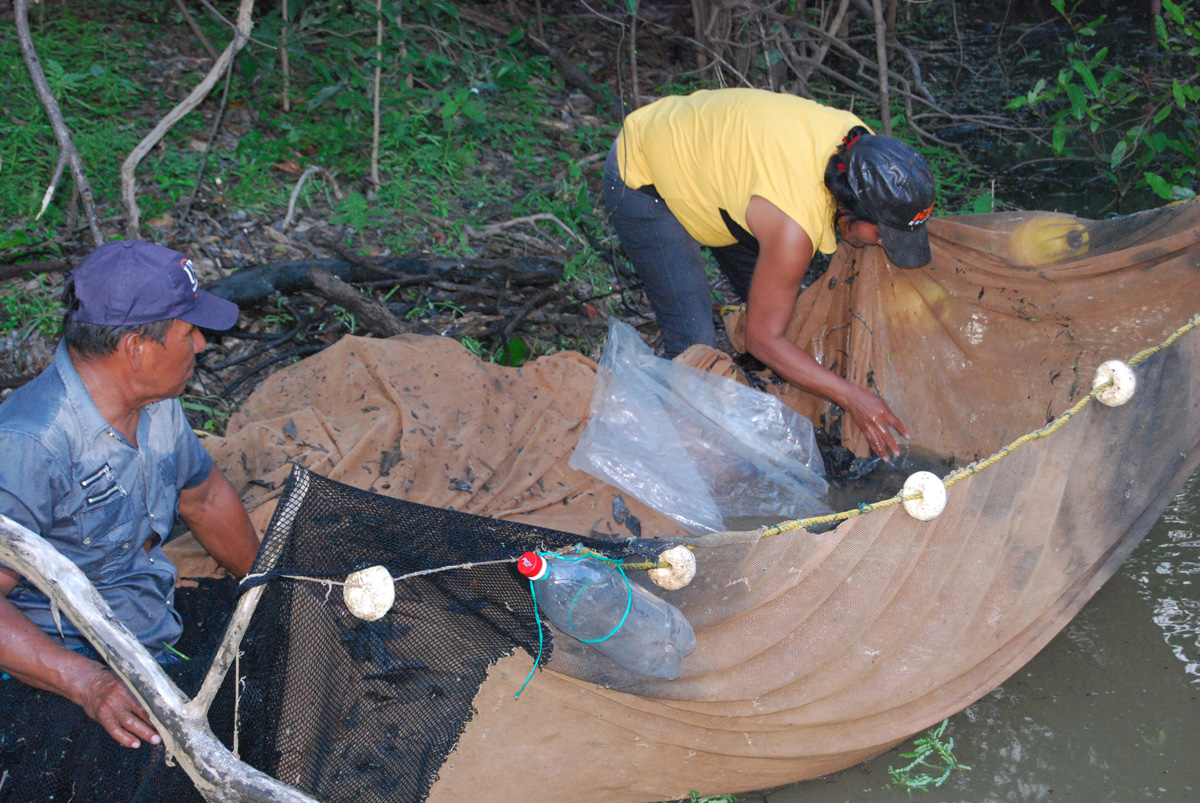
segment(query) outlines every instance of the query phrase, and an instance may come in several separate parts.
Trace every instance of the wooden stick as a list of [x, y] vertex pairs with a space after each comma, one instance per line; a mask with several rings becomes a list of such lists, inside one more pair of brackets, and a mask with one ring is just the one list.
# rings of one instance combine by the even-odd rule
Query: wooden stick
[[240, 0], [237, 27], [232, 41], [218, 58], [204, 79], [139, 142], [122, 164], [121, 171], [122, 202], [126, 211], [126, 234], [129, 239], [138, 239], [140, 235], [140, 210], [136, 198], [136, 182], [135, 171], [140, 162], [177, 122], [202, 102], [225, 71], [231, 67], [233, 58], [248, 41], [253, 24], [251, 16], [255, 0]]
[[374, 75], [373, 117], [373, 128], [370, 169], [370, 176], [376, 195], [382, 186], [379, 171], [380, 130], [381, 124], [381, 77], [383, 54], [382, 45], [383, 41], [384, 21], [382, 10], [382, 0], [376, 0], [376, 61]]
[[891, 137], [892, 131], [890, 107], [889, 77], [890, 73], [887, 54], [887, 30], [882, 7], [882, 0], [872, 0], [876, 41], [876, 54], [878, 63], [879, 85], [879, 99], [883, 134]]
[[288, 38], [290, 23], [290, 18], [288, 0], [281, 0], [281, 13], [282, 21], [280, 37], [282, 81], [282, 108], [284, 112], [290, 112], [289, 84], [290, 78], [288, 43]]
[[191, 15], [182, 0], [173, 0], [174, 4], [182, 14], [185, 22], [200, 42], [203, 48], [212, 60], [217, 60], [218, 55], [201, 29]]

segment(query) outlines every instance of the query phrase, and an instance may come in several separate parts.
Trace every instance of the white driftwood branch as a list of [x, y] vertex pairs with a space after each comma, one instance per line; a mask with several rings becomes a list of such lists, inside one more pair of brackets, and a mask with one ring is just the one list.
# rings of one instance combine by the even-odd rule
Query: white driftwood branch
[[181, 118], [201, 103], [227, 69], [231, 68], [232, 60], [249, 39], [253, 23], [251, 17], [254, 0], [240, 0], [237, 25], [233, 40], [214, 63], [212, 68], [201, 83], [197, 85], [187, 97], [158, 122], [152, 131], [134, 148], [122, 164], [121, 173], [122, 201], [127, 213], [126, 227], [127, 237], [134, 240], [140, 236], [140, 209], [136, 200], [136, 169], [145, 156]]
[[178, 760], [203, 797], [211, 803], [316, 803], [312, 798], [236, 759], [212, 733], [203, 714], [189, 716], [185, 711], [185, 697], [138, 640], [116, 616], [82, 571], [40, 536], [0, 514], [0, 560], [27, 579], [49, 597], [54, 605], [67, 615], [148, 712], [169, 754]]

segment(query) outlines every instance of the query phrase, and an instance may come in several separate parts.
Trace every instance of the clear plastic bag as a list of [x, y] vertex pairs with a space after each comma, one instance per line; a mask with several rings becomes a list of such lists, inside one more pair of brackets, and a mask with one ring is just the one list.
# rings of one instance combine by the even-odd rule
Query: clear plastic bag
[[788, 519], [827, 514], [830, 509], [820, 500], [828, 489], [811, 423], [772, 396], [723, 377], [654, 356], [632, 327], [612, 318], [606, 347], [599, 365], [588, 424], [568, 465], [592, 475], [677, 521], [694, 534], [723, 531], [732, 519], [767, 517]]

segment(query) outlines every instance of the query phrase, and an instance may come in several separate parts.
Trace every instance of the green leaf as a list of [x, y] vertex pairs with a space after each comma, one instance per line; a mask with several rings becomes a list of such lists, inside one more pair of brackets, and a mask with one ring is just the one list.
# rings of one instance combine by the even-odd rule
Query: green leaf
[[1168, 200], [1172, 200], [1171, 185], [1163, 177], [1151, 172], [1146, 172], [1144, 175], [1146, 181], [1152, 190], [1162, 198]]
[[1163, 0], [1162, 7], [1178, 25], [1185, 25], [1185, 16], [1183, 7], [1169, 0]]
[[337, 84], [332, 86], [328, 86], [320, 90], [309, 102], [307, 106], [308, 110], [312, 111], [324, 102], [340, 91], [341, 87]]
[[519, 26], [515, 26], [508, 35], [507, 40], [507, 44], [512, 45], [517, 43], [524, 39], [525, 33], [523, 27]]
[[1154, 21], [1156, 33], [1161, 42], [1165, 43], [1168, 38], [1168, 34], [1166, 28], [1165, 23], [1161, 15], [1160, 16], [1156, 16]]
[[1110, 160], [1110, 166], [1115, 170], [1124, 158], [1128, 150], [1128, 144], [1122, 139], [1113, 149]]
[[1099, 87], [1090, 67], [1090, 66], [1081, 61], [1074, 61], [1072, 65], [1075, 70], [1082, 78], [1088, 89], [1095, 95], [1099, 95]]
[[529, 354], [529, 348], [520, 337], [515, 337], [506, 343], [496, 360], [497, 364], [515, 367], [519, 367], [525, 363]]
[[1027, 101], [1031, 105], [1037, 102], [1045, 88], [1046, 84], [1045, 78], [1040, 78], [1035, 85], [1026, 96]]
[[975, 213], [987, 213], [993, 211], [994, 201], [990, 192], [984, 192], [974, 199], [971, 210]]
[[1052, 141], [1051, 145], [1053, 152], [1057, 155], [1061, 154], [1065, 145], [1067, 133], [1066, 127], [1062, 125], [1055, 126], [1052, 136]]
[[1183, 109], [1186, 108], [1187, 100], [1178, 79], [1173, 79], [1172, 91], [1175, 101], [1179, 108]]
[[1071, 84], [1066, 87], [1066, 91], [1072, 106], [1072, 113], [1076, 119], [1081, 119], [1087, 109], [1087, 103], [1082, 91], [1078, 86]]
[[1005, 108], [1008, 109], [1015, 109], [1020, 108], [1028, 104], [1028, 100], [1026, 96], [1017, 96], [1008, 103]]
[[476, 101], [467, 103], [463, 105], [462, 110], [465, 117], [475, 122], [484, 122], [486, 119], [486, 113], [482, 104]]
[[1161, 108], [1154, 118], [1154, 123], [1156, 124], [1160, 123], [1170, 115], [1173, 107], [1168, 105]]

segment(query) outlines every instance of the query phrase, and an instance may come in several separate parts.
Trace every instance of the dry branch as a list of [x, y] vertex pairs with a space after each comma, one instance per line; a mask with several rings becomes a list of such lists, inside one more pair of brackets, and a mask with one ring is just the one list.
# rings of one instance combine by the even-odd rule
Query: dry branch
[[[35, 91], [47, 114], [61, 154], [71, 165], [76, 188], [83, 203], [90, 231], [95, 245], [99, 246], [104, 240], [100, 230], [95, 208], [93, 192], [83, 167], [82, 159], [71, 138], [60, 109], [47, 82], [34, 46], [28, 22], [29, 0], [14, 0], [15, 19], [22, 55], [34, 85]], [[47, 192], [47, 200], [53, 192], [62, 168], [56, 170], [54, 180]]]
[[280, 231], [286, 231], [291, 225], [294, 215], [296, 202], [304, 184], [313, 174], [320, 173], [329, 180], [333, 187], [334, 194], [337, 199], [341, 200], [342, 194], [335, 178], [329, 171], [320, 166], [313, 165], [307, 168], [298, 180], [290, 196], [286, 215], [280, 226]]
[[214, 64], [211, 70], [186, 98], [160, 120], [154, 128], [131, 152], [122, 164], [121, 172], [122, 202], [126, 211], [126, 230], [128, 239], [140, 238], [140, 209], [136, 200], [136, 168], [145, 156], [179, 120], [202, 102], [225, 71], [230, 68], [234, 57], [248, 41], [253, 24], [251, 17], [254, 0], [240, 0], [237, 24], [233, 39]]
[[211, 59], [216, 60], [218, 55], [205, 35], [203, 31], [192, 17], [190, 13], [182, 0], [173, 0], [176, 7], [182, 14], [185, 22], [200, 42], [202, 47]]
[[414, 327], [408, 325], [391, 313], [383, 303], [374, 298], [362, 293], [349, 284], [318, 268], [314, 267], [309, 270], [308, 277], [317, 293], [341, 307], [354, 316], [355, 321], [360, 324], [369, 332], [380, 337], [389, 337], [413, 331]]

